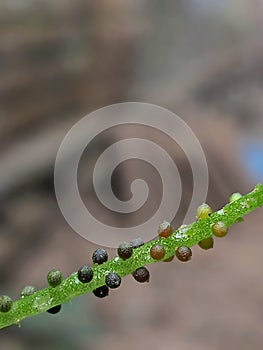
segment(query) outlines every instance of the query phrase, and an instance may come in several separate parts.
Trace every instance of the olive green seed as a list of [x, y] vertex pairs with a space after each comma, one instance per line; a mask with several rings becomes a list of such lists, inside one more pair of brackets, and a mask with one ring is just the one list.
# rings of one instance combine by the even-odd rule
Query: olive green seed
[[1, 312], [5, 313], [10, 311], [12, 307], [13, 303], [12, 299], [9, 296], [3, 295], [1, 296], [0, 297], [0, 312]]
[[48, 282], [51, 287], [55, 287], [61, 284], [63, 278], [62, 275], [61, 271], [53, 269], [48, 273], [47, 278]]

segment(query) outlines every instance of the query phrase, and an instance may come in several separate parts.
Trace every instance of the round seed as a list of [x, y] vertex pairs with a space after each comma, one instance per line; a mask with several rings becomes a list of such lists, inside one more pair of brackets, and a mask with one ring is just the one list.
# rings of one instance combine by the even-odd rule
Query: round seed
[[158, 260], [162, 260], [165, 255], [165, 249], [162, 245], [156, 244], [157, 245], [153, 245], [150, 250], [150, 255], [153, 259]]
[[86, 283], [90, 282], [93, 278], [93, 271], [91, 266], [83, 266], [79, 268], [78, 273], [78, 278], [82, 283]]
[[93, 253], [92, 257], [93, 263], [101, 264], [105, 263], [108, 259], [108, 255], [105, 249], [101, 248], [97, 248], [99, 249], [96, 249]]
[[121, 283], [121, 277], [116, 273], [112, 272], [107, 275], [106, 274], [105, 280], [105, 284], [110, 288], [114, 289], [119, 287]]
[[132, 274], [135, 280], [141, 283], [148, 282], [149, 282], [150, 274], [148, 269], [144, 267], [139, 267], [141, 268], [136, 269]]
[[93, 293], [96, 297], [103, 298], [107, 296], [108, 296], [109, 292], [109, 288], [105, 285], [105, 286], [98, 287], [97, 289], [93, 290]]
[[133, 248], [131, 243], [123, 243], [119, 245], [117, 252], [118, 252], [118, 256], [124, 260], [126, 260], [131, 257], [133, 252]]
[[159, 226], [158, 229], [158, 235], [161, 237], [167, 238], [168, 237], [173, 233], [173, 228], [170, 223], [164, 220]]
[[224, 222], [219, 222], [215, 223], [212, 227], [212, 230], [213, 234], [217, 237], [224, 237], [228, 232], [228, 228]]
[[57, 270], [53, 269], [55, 270], [52, 270], [48, 273], [47, 278], [48, 282], [51, 287], [55, 287], [61, 284], [63, 278], [62, 275], [61, 271]]
[[57, 314], [61, 309], [61, 305], [56, 305], [58, 306], [55, 306], [47, 310], [48, 313], [53, 314]]
[[241, 198], [243, 196], [241, 194], [237, 192], [238, 193], [234, 193], [230, 196], [229, 201], [230, 203], [237, 200]]
[[200, 219], [205, 219], [209, 217], [209, 216], [212, 212], [212, 210], [210, 206], [205, 203], [204, 203], [198, 207], [197, 210], [197, 218]]
[[213, 248], [214, 242], [213, 237], [208, 237], [208, 238], [201, 240], [198, 244], [200, 248], [207, 250], [211, 248]]
[[34, 286], [28, 285], [29, 286], [25, 286], [21, 291], [20, 294], [22, 298], [26, 296], [27, 296], [31, 295], [36, 292], [36, 290]]
[[187, 261], [191, 260], [192, 254], [192, 252], [190, 248], [185, 246], [181, 246], [176, 249], [176, 256], [179, 260], [183, 262], [187, 262]]
[[12, 299], [9, 296], [3, 295], [1, 296], [0, 297], [0, 312], [6, 313], [7, 312], [11, 310], [13, 303]]

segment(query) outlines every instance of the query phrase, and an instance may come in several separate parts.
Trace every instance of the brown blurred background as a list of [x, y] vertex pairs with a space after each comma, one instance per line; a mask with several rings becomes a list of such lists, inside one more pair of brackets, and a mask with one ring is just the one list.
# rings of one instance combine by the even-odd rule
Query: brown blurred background
[[[92, 251], [98, 247], [86, 241], [71, 230], [58, 209], [53, 186], [53, 167], [58, 148], [68, 129], [88, 112], [109, 104], [128, 101], [141, 101], [157, 104], [170, 109], [186, 121], [196, 134], [206, 154], [210, 177], [208, 203], [216, 210], [225, 203], [233, 191], [247, 192], [263, 179], [263, 40], [263, 0], [231, 0], [218, 2], [214, 0], [164, 1], [153, 0], [133, 1], [108, 0], [103, 1], [65, 0], [2, 0], [0, 4], [0, 239], [0, 270], [1, 294], [7, 294], [16, 299], [24, 284], [32, 284], [39, 288], [46, 286], [46, 273], [53, 268], [61, 269], [65, 277], [89, 261]], [[216, 240], [214, 249], [206, 252], [194, 247], [192, 262], [186, 265], [175, 262], [151, 266], [151, 284], [139, 285], [129, 276], [123, 280], [122, 287], [101, 301], [92, 295], [82, 296], [63, 306], [61, 313], [56, 316], [45, 314], [23, 321], [20, 329], [14, 326], [1, 331], [1, 349], [20, 350], [35, 348], [40, 349], [129, 349], [175, 348], [179, 350], [232, 349], [263, 349], [263, 306], [262, 302], [263, 284], [260, 278], [260, 271], [263, 261], [261, 250], [262, 242], [262, 210], [258, 210], [231, 229], [231, 234], [223, 240]], [[192, 179], [187, 161], [177, 149], [158, 134], [155, 139], [165, 146], [176, 162], [183, 177], [183, 200], [173, 226], [178, 226], [191, 195]], [[89, 197], [91, 185], [85, 172], [90, 164], [111, 142], [120, 138], [122, 134], [117, 128], [95, 141], [90, 149], [80, 175], [83, 196]], [[120, 197], [127, 194], [127, 169], [117, 173], [113, 184]], [[151, 131], [134, 129], [130, 133], [152, 139]], [[151, 169], [142, 168], [144, 176], [151, 176]], [[114, 217], [116, 224], [123, 225], [123, 218]], [[140, 172], [140, 163], [131, 165]], [[158, 201], [158, 191], [152, 195]], [[114, 257], [114, 250], [109, 250], [109, 255]]]

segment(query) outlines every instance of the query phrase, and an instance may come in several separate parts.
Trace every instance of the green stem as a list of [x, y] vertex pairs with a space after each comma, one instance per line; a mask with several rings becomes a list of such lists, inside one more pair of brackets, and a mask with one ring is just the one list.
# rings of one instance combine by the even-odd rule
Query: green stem
[[116, 257], [101, 265], [93, 265], [94, 276], [92, 281], [86, 284], [81, 283], [78, 279], [76, 271], [67, 278], [58, 286], [54, 288], [49, 287], [36, 292], [32, 295], [22, 298], [14, 302], [11, 310], [6, 313], [0, 313], [0, 329], [14, 324], [18, 324], [22, 319], [42, 313], [55, 306], [66, 302], [80, 295], [91, 292], [95, 289], [105, 284], [105, 276], [110, 272], [116, 272], [122, 277], [130, 274], [139, 267], [157, 262], [157, 260], [152, 259], [149, 253], [151, 246], [158, 243], [164, 245], [166, 254], [163, 260], [175, 255], [175, 249], [179, 246], [186, 246], [190, 247], [195, 245], [202, 240], [213, 235], [211, 228], [213, 224], [222, 221], [229, 227], [239, 220], [245, 215], [259, 207], [263, 206], [263, 184], [258, 184], [253, 191], [226, 205], [220, 210], [211, 214], [209, 218], [205, 219], [201, 219], [189, 225], [179, 228], [169, 238], [157, 238], [138, 248], [133, 250], [133, 255], [129, 259], [124, 261], [120, 258]]

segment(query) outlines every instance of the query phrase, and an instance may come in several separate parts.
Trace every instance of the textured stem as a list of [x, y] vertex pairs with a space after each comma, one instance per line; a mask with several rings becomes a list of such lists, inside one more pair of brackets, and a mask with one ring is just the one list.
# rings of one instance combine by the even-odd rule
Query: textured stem
[[220, 210], [211, 214], [208, 219], [201, 219], [189, 225], [179, 228], [168, 238], [157, 238], [138, 248], [134, 249], [132, 256], [127, 260], [123, 261], [120, 257], [116, 257], [101, 265], [93, 265], [94, 276], [92, 281], [86, 284], [81, 283], [78, 279], [76, 271], [67, 278], [63, 280], [61, 284], [55, 288], [49, 287], [36, 292], [32, 295], [20, 299], [14, 302], [11, 310], [6, 313], [0, 313], [0, 329], [13, 324], [18, 324], [24, 318], [42, 313], [55, 306], [66, 302], [80, 295], [91, 292], [95, 289], [105, 284], [105, 276], [110, 272], [115, 272], [123, 277], [131, 273], [138, 268], [150, 264], [157, 262], [157, 260], [152, 259], [149, 253], [151, 247], [155, 244], [162, 244], [165, 248], [166, 254], [163, 260], [175, 255], [175, 249], [179, 246], [186, 246], [190, 247], [195, 245], [202, 240], [212, 236], [212, 225], [218, 222], [224, 222], [229, 227], [240, 220], [243, 216], [260, 207], [263, 206], [263, 184], [258, 184], [253, 191], [226, 205]]

